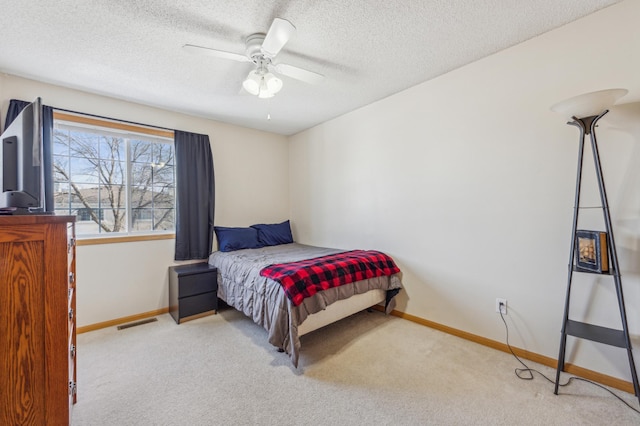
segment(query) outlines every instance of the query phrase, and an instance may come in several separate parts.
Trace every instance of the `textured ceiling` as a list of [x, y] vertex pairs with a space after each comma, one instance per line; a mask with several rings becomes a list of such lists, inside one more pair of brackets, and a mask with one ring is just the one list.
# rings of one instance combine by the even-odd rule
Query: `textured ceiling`
[[[287, 135], [293, 134], [494, 53], [613, 4], [619, 0], [312, 0], [242, 0], [208, 1], [186, 0], [44, 0], [16, 1], [0, 0], [0, 71], [37, 80], [179, 112]], [[327, 76], [322, 83], [314, 86], [283, 76], [284, 88], [272, 99], [259, 99], [241, 90], [241, 82], [252, 68], [252, 64], [190, 54], [181, 46], [192, 44], [243, 54], [247, 35], [267, 31], [274, 17], [286, 18], [298, 29], [277, 57], [278, 61], [310, 70]]]

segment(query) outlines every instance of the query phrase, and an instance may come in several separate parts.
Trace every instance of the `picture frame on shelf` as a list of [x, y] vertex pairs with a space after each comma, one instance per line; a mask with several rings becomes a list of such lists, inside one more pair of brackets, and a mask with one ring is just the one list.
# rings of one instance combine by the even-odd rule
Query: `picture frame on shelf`
[[602, 231], [582, 230], [576, 230], [576, 251], [575, 255], [576, 259], [575, 263], [577, 269], [600, 273], [605, 273], [609, 272], [607, 237], [607, 233]]

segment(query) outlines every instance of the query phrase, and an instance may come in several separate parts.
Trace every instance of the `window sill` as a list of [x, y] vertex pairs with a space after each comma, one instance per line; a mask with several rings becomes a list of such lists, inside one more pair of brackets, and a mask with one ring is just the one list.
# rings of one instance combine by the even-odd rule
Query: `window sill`
[[77, 246], [122, 243], [144, 241], [162, 240], [175, 238], [175, 233], [169, 233], [167, 234], [134, 235], [108, 237], [90, 238], [83, 238], [79, 237], [77, 240]]

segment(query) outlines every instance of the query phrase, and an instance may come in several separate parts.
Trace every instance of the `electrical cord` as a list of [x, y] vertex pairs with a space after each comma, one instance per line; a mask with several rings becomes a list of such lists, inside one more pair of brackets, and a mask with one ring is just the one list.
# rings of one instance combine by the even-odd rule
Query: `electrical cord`
[[[510, 352], [515, 358], [524, 368], [515, 368], [514, 372], [517, 377], [522, 380], [534, 380], [534, 373], [538, 374], [549, 382], [555, 385], [555, 381], [551, 379], [541, 372], [531, 368], [524, 363], [514, 352], [509, 342], [509, 330], [501, 309], [500, 310], [500, 316], [504, 324], [506, 333], [506, 344]], [[640, 410], [633, 407], [623, 399], [611, 390], [600, 384], [589, 380], [574, 376], [570, 376], [565, 383], [559, 383], [560, 388], [567, 386], [574, 380], [589, 383], [603, 389], [615, 397], [633, 411], [640, 414]]]

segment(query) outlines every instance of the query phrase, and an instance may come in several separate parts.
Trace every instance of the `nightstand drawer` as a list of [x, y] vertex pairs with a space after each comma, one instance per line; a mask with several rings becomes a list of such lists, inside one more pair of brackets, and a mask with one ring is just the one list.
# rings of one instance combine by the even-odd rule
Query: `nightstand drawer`
[[193, 296], [181, 298], [179, 303], [180, 307], [180, 317], [182, 318], [210, 311], [215, 311], [217, 308], [217, 294], [213, 292]]
[[210, 292], [217, 290], [216, 273], [198, 273], [200, 274], [184, 275], [179, 275], [178, 297], [181, 298], [187, 297], [203, 293]]

